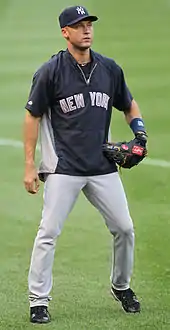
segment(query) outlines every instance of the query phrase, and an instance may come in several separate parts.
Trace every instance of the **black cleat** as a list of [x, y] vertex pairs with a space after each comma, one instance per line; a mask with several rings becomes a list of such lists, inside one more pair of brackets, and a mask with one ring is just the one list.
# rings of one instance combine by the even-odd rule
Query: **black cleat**
[[113, 288], [113, 285], [111, 288], [111, 293], [115, 299], [116, 300], [122, 303], [122, 308], [123, 308], [125, 312], [130, 313], [139, 313], [140, 311], [140, 304], [135, 294], [130, 288], [126, 290], [117, 290]]
[[43, 324], [44, 323], [49, 323], [51, 319], [48, 310], [47, 306], [34, 306], [36, 307], [31, 307], [30, 310], [30, 322], [35, 323]]

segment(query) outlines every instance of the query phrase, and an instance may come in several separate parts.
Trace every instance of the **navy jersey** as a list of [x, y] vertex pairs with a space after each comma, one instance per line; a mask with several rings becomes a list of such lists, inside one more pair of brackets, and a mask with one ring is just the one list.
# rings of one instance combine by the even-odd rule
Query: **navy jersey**
[[102, 144], [108, 140], [108, 135], [111, 117], [112, 107], [114, 107], [121, 111], [125, 111], [129, 109], [131, 105], [132, 97], [126, 85], [122, 69], [111, 59], [105, 57], [95, 52], [91, 51], [91, 55], [92, 61], [88, 68], [80, 66], [67, 50], [61, 51], [42, 66], [34, 75], [30, 93], [26, 108], [34, 117], [41, 117], [41, 132], [42, 162], [40, 168], [40, 172], [47, 173], [58, 173], [72, 175], [79, 175], [86, 176], [107, 174], [118, 170], [115, 164], [111, 163], [103, 154], [102, 149]]

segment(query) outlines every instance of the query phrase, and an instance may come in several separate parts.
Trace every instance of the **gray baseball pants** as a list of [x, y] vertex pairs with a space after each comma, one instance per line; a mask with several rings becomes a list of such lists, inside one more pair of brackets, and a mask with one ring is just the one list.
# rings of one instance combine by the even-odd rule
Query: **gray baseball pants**
[[99, 211], [102, 215], [109, 230], [113, 236], [113, 259], [111, 275], [111, 282], [116, 289], [125, 289], [129, 288], [130, 279], [133, 267], [134, 241], [134, 232], [132, 220], [130, 216], [127, 201], [122, 183], [118, 173], [86, 177], [64, 175], [58, 174], [52, 174], [48, 175], [44, 188], [44, 203], [41, 222], [39, 228], [34, 244], [28, 279], [30, 296], [29, 294], [30, 306], [44, 305], [48, 306], [49, 296], [52, 286], [52, 269], [56, 243], [57, 239], [61, 232], [66, 219], [73, 207], [81, 190], [87, 198]]

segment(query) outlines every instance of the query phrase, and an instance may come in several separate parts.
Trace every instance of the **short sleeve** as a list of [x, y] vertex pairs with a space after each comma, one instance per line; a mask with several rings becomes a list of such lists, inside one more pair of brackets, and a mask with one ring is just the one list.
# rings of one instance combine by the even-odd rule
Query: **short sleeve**
[[131, 105], [131, 100], [132, 102], [133, 98], [126, 84], [123, 71], [118, 65], [116, 72], [117, 70], [115, 77], [116, 77], [115, 82], [115, 87], [113, 101], [113, 107], [121, 111], [125, 111], [129, 109]]
[[49, 74], [49, 70], [47, 64], [44, 64], [34, 75], [32, 80], [32, 84], [29, 96], [27, 103], [25, 107], [32, 115], [36, 117], [40, 117], [46, 112], [47, 112], [50, 105], [50, 91]]

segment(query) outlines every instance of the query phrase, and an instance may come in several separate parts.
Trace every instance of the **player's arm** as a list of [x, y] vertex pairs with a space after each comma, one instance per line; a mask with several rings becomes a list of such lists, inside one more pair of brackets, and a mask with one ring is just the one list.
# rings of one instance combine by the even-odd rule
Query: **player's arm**
[[34, 194], [38, 192], [39, 184], [39, 179], [35, 163], [35, 154], [36, 146], [38, 138], [39, 124], [40, 119], [41, 118], [32, 116], [30, 112], [27, 110], [25, 115], [24, 126], [24, 138], [23, 136], [24, 143], [25, 163], [25, 171], [24, 182], [26, 190], [30, 193]]
[[124, 113], [126, 121], [129, 125], [134, 133], [135, 134], [140, 131], [145, 132], [144, 121], [143, 121], [141, 113], [138, 105], [136, 101], [133, 99], [131, 102], [130, 107], [128, 109], [124, 110]]
[[39, 184], [39, 179], [35, 163], [35, 154], [36, 146], [38, 138], [39, 126], [40, 120], [44, 113], [48, 112], [49, 104], [49, 81], [48, 66], [45, 64], [36, 72], [33, 78], [31, 89], [28, 101], [26, 105], [26, 111], [24, 123], [24, 134], [23, 141], [24, 139], [25, 162], [25, 170], [24, 183], [26, 190], [30, 193], [34, 194], [38, 192]]
[[114, 100], [113, 106], [124, 113], [126, 121], [129, 125], [135, 136], [136, 136], [140, 131], [142, 135], [145, 135], [145, 140], [147, 140], [147, 137], [143, 119], [138, 105], [136, 101], [133, 98], [126, 84], [123, 71], [119, 66], [117, 66], [116, 85], [115, 95]]
[[133, 132], [135, 136], [141, 145], [145, 147], [147, 140], [147, 136], [144, 124], [140, 110], [138, 105], [137, 102], [133, 99], [131, 102], [129, 109], [126, 109], [124, 112], [125, 117], [126, 121], [129, 125]]
[[130, 125], [131, 121], [135, 118], [141, 118], [142, 120], [142, 116], [138, 105], [137, 102], [133, 99], [131, 102], [129, 109], [126, 109], [124, 112], [125, 118], [128, 124]]

